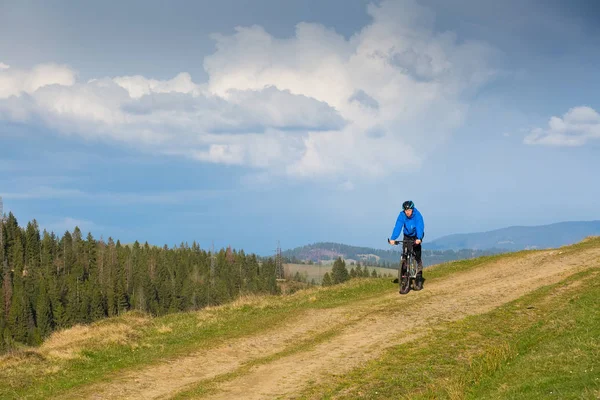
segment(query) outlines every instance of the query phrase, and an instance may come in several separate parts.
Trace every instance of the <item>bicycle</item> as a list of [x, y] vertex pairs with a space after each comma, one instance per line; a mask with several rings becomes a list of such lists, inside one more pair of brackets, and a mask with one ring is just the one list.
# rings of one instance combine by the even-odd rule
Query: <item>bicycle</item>
[[[416, 285], [417, 267], [416, 255], [415, 255], [413, 246], [416, 242], [412, 239], [405, 238], [401, 241], [397, 240], [394, 241], [395, 246], [401, 243], [403, 244], [401, 260], [400, 261], [400, 265], [398, 272], [399, 294], [406, 294], [410, 291], [412, 282], [414, 290]], [[402, 277], [402, 268], [403, 262], [406, 262], [406, 275]]]

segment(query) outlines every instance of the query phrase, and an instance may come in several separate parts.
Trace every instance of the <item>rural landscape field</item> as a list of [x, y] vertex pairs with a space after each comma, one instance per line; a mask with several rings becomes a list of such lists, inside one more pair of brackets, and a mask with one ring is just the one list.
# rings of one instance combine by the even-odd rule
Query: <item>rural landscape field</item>
[[596, 399], [600, 394], [600, 318], [597, 299], [600, 294], [600, 238], [590, 238], [578, 244], [553, 250], [527, 251], [444, 264], [426, 269], [426, 290], [400, 297], [390, 279], [353, 279], [339, 286], [301, 290], [289, 296], [245, 296], [231, 303], [198, 311], [157, 317], [135, 312], [54, 333], [38, 348], [25, 348], [0, 358], [0, 392], [3, 398], [117, 398], [223, 398], [267, 399], [274, 398], [475, 398], [577, 398]]
[[0, 0], [0, 400], [49, 399], [397, 400], [600, 400], [600, 56], [600, 0], [86, 0]]

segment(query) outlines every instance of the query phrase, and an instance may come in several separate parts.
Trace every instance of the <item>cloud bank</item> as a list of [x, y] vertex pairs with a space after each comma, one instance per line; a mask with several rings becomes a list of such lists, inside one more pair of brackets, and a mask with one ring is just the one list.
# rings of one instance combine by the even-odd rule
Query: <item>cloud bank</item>
[[444, 141], [464, 120], [468, 107], [468, 97], [495, 75], [490, 63], [494, 50], [484, 43], [458, 40], [452, 32], [435, 32], [433, 12], [411, 0], [397, 0], [367, 7], [372, 22], [348, 39], [319, 24], [299, 23], [292, 38], [276, 38], [259, 26], [238, 27], [232, 35], [213, 34], [217, 50], [205, 58], [204, 67], [210, 77], [206, 83], [196, 83], [185, 71], [169, 80], [157, 80], [142, 76], [103, 77], [85, 82], [78, 81], [76, 72], [66, 65], [45, 64], [21, 71], [0, 63], [0, 119], [15, 122], [40, 124], [62, 134], [126, 144], [140, 150], [191, 158], [204, 162], [245, 166], [276, 174], [296, 177], [341, 179], [347, 188], [352, 186], [350, 179], [381, 177], [399, 169], [417, 167], [431, 150]]
[[594, 139], [600, 139], [600, 114], [590, 107], [584, 106], [571, 108], [571, 109], [561, 117], [554, 116], [550, 118], [547, 128], [535, 128], [531, 130], [524, 140], [525, 144], [536, 145], [561, 146], [581, 146]]

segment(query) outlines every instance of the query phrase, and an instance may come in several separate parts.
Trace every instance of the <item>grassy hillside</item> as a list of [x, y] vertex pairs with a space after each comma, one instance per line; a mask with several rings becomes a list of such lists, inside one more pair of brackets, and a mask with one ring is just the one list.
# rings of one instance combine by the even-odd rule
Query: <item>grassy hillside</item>
[[194, 351], [211, 348], [245, 335], [259, 334], [291, 320], [310, 310], [336, 307], [377, 296], [390, 290], [389, 280], [377, 279], [363, 279], [326, 289], [316, 288], [300, 292], [284, 298], [271, 296], [245, 298], [224, 306], [205, 309], [199, 312], [180, 313], [154, 318], [134, 311], [121, 317], [106, 319], [92, 324], [87, 328], [81, 326], [54, 333], [40, 348], [25, 348], [0, 358], [0, 398], [35, 398], [44, 399], [81, 385], [115, 379], [121, 371], [153, 364], [169, 358], [179, 357]]
[[322, 398], [353, 399], [357, 398], [380, 399], [404, 398], [419, 399], [600, 399], [600, 309], [597, 302], [600, 297], [600, 270], [583, 272], [554, 285], [547, 286], [491, 312], [439, 327], [423, 339], [394, 347], [377, 359], [345, 376], [333, 376], [331, 381], [307, 389], [300, 398], [307, 399]]
[[[272, 398], [284, 388], [303, 398], [597, 398], [600, 393], [600, 316], [596, 301], [600, 294], [600, 238], [551, 252], [528, 251], [455, 262], [428, 268], [426, 290], [400, 297], [389, 279], [356, 279], [342, 285], [301, 291], [289, 296], [246, 297], [228, 305], [154, 318], [136, 312], [55, 333], [40, 348], [23, 348], [0, 358], [0, 398], [170, 398], [236, 398], [226, 391], [245, 390], [249, 398]], [[272, 389], [267, 382], [281, 371], [296, 377], [300, 386], [278, 380]], [[406, 328], [411, 309], [422, 320], [401, 339], [394, 335]], [[317, 359], [330, 373], [304, 376], [299, 372], [308, 371]], [[518, 266], [531, 270], [527, 276], [505, 283]], [[353, 357], [364, 357], [364, 362], [356, 364], [339, 349], [348, 349]], [[375, 345], [371, 351], [360, 350], [358, 343]], [[261, 385], [253, 391], [250, 386], [258, 381]], [[523, 281], [535, 273], [534, 281]]]

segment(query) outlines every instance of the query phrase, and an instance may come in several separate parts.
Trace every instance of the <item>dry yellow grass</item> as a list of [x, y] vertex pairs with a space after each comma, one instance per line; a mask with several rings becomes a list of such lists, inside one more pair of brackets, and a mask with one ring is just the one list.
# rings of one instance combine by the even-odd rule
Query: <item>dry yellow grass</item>
[[235, 310], [240, 309], [246, 306], [251, 306], [255, 308], [263, 309], [273, 304], [274, 300], [273, 296], [269, 295], [257, 295], [249, 294], [247, 295], [242, 295], [232, 302], [225, 304], [213, 306], [208, 306], [195, 312], [198, 321], [197, 326], [200, 327], [204, 324], [215, 320], [220, 311], [227, 310]]
[[273, 296], [267, 295], [263, 295], [247, 294], [239, 297], [237, 299], [225, 306], [229, 309], [238, 309], [247, 306], [251, 306], [256, 307], [260, 309], [264, 308], [272, 304], [273, 300]]
[[585, 238], [579, 243], [584, 243], [589, 242], [591, 241], [600, 239], [600, 236], [589, 236]]
[[172, 327], [170, 326], [165, 325], [161, 325], [161, 326], [157, 328], [157, 332], [162, 334], [167, 333], [173, 332], [172, 331]]
[[92, 325], [77, 325], [67, 330], [56, 332], [39, 348], [39, 352], [44, 355], [56, 358], [65, 359], [70, 359], [77, 358], [82, 348], [86, 348], [115, 343], [121, 344], [125, 344], [130, 336], [134, 334], [134, 329], [128, 325], [121, 323], [102, 326]]
[[140, 327], [151, 322], [151, 317], [138, 312], [131, 312], [123, 315], [116, 319], [109, 319], [86, 325], [77, 325], [67, 329], [55, 332], [38, 348], [24, 348], [0, 357], [0, 368], [29, 362], [33, 359], [40, 361], [50, 358], [58, 360], [68, 360], [80, 357], [82, 349], [96, 348], [112, 344], [127, 344], [136, 338]]

